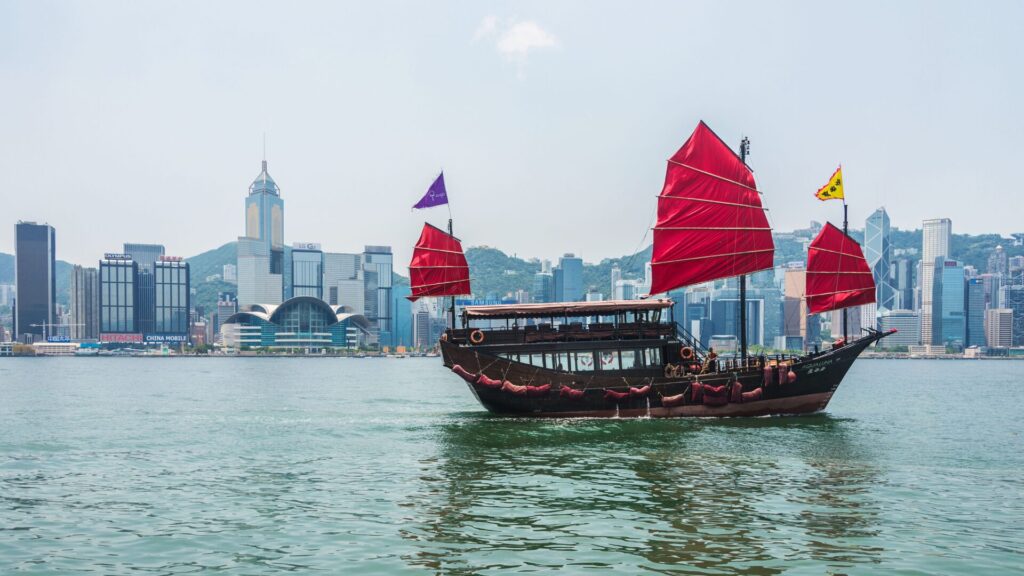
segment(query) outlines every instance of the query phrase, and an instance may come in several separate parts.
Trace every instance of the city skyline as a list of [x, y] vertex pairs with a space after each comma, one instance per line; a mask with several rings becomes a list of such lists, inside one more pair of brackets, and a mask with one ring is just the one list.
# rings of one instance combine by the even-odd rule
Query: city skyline
[[[1024, 119], [1017, 109], [1022, 80], [1006, 72], [1021, 42], [1012, 28], [1024, 9], [1010, 2], [985, 13], [950, 4], [888, 6], [884, 23], [871, 6], [746, 5], [739, 11], [711, 4], [665, 5], [632, 11], [598, 4], [495, 4], [467, 9], [406, 6], [403, 23], [394, 24], [395, 5], [348, 7], [307, 5], [299, 9], [233, 4], [147, 7], [7, 3], [0, 27], [9, 49], [0, 51], [0, 76], [12, 89], [0, 116], [9, 130], [0, 142], [0, 169], [9, 177], [0, 197], [10, 218], [50, 223], [76, 242], [63, 244], [61, 259], [84, 264], [125, 237], [176, 245], [175, 253], [196, 254], [240, 236], [236, 202], [262, 156], [262, 133], [268, 133], [267, 157], [289, 201], [290, 237], [353, 252], [366, 244], [390, 244], [399, 263], [406, 263], [422, 219], [438, 223], [448, 216], [442, 208], [421, 215], [407, 210], [442, 168], [446, 171], [457, 235], [467, 244], [555, 260], [568, 250], [591, 262], [633, 251], [647, 229], [667, 159], [701, 117], [734, 147], [744, 134], [753, 140], [751, 160], [776, 230], [794, 229], [811, 220], [840, 222], [841, 212], [810, 197], [822, 178], [843, 162], [853, 223], [886, 205], [895, 228], [917, 228], [922, 220], [955, 215], [958, 232], [1019, 233], [1012, 212], [1002, 209]], [[818, 41], [823, 21], [841, 37], [870, 28], [874, 41], [864, 46]], [[562, 234], [569, 212], [598, 233]], [[255, 41], [251, 32], [273, 21], [273, 42]], [[324, 214], [360, 213], [339, 226]], [[13, 253], [12, 236], [3, 234], [0, 251]], [[589, 12], [610, 12], [615, 18], [579, 18]], [[174, 237], [180, 222], [188, 222], [190, 234]], [[104, 220], [113, 211], [123, 229]]]

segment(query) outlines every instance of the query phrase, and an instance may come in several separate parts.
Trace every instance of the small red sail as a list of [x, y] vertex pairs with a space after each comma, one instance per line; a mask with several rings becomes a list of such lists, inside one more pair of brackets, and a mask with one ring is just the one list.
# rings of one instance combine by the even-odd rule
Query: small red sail
[[809, 312], [812, 314], [875, 302], [875, 285], [871, 270], [857, 242], [830, 223], [826, 223], [809, 247], [806, 281], [806, 296]]
[[764, 270], [773, 267], [774, 246], [771, 232], [751, 170], [705, 123], [700, 122], [688, 140], [668, 162], [666, 179], [658, 203], [658, 217], [654, 232], [651, 294], [663, 293], [678, 287]]
[[447, 233], [429, 224], [425, 223], [420, 237], [415, 247], [413, 257], [409, 267], [412, 294], [407, 298], [411, 301], [415, 301], [422, 297], [466, 295], [471, 293], [468, 265], [460, 241]]

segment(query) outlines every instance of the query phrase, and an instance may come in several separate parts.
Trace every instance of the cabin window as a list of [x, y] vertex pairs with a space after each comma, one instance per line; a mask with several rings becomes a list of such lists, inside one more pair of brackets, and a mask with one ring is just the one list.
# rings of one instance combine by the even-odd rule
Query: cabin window
[[556, 353], [552, 355], [552, 364], [551, 368], [555, 370], [563, 371], [568, 370], [572, 370], [569, 361], [569, 354], [565, 353]]
[[575, 354], [578, 371], [590, 371], [594, 370], [594, 358], [592, 352], [576, 352]]
[[603, 370], [618, 370], [617, 351], [600, 351], [598, 354], [599, 364], [598, 369]]
[[660, 349], [656, 348], [649, 348], [645, 350], [645, 362], [647, 366], [658, 366], [661, 364], [660, 357]]
[[620, 350], [621, 365], [621, 369], [626, 370], [633, 369], [636, 364], [636, 350]]

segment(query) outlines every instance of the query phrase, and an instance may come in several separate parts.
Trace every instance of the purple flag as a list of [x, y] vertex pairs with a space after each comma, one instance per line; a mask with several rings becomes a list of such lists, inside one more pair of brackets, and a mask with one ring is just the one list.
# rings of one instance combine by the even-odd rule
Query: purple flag
[[432, 207], [448, 203], [447, 195], [442, 172], [433, 183], [425, 194], [418, 203], [413, 206], [414, 209], [420, 209]]

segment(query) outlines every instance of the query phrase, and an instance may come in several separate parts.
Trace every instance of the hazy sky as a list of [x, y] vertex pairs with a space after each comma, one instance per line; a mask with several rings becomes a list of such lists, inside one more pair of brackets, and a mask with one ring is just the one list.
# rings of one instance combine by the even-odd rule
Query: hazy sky
[[391, 244], [398, 271], [406, 264], [424, 218], [443, 226], [448, 214], [442, 207], [415, 213], [409, 209], [443, 167], [458, 234], [466, 245], [490, 245], [521, 256], [554, 257], [571, 250], [590, 262], [634, 251], [651, 223], [668, 159], [702, 118], [731, 144], [747, 134], [752, 140], [751, 162], [776, 229], [803, 227], [810, 219], [841, 221], [841, 203], [815, 201], [813, 191], [843, 162], [853, 227], [883, 204], [897, 227], [914, 228], [925, 218], [951, 217], [955, 232], [1024, 232], [1019, 165], [1024, 153], [1024, 2], [618, 2], [122, 2], [0, 2], [0, 251], [12, 252], [16, 220], [48, 221], [57, 228], [58, 258], [88, 264], [127, 241], [164, 243], [170, 254], [190, 256], [243, 234], [243, 204], [248, 185], [258, 173], [265, 131], [270, 172], [283, 189], [286, 241], [315, 241], [332, 251], [359, 251], [364, 244]]

